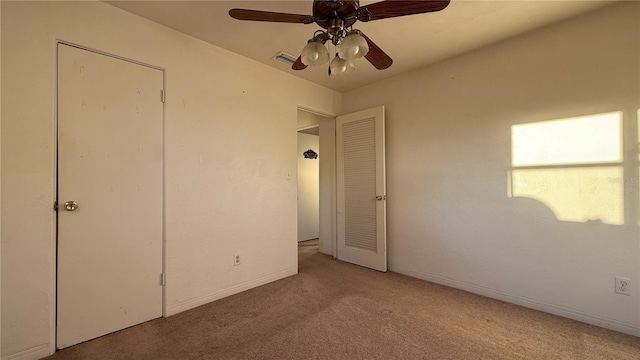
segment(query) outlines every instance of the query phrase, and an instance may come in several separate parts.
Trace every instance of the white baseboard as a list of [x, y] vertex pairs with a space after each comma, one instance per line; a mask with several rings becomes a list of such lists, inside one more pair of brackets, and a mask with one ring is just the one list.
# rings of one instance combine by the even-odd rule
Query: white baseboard
[[[173, 315], [222, 298], [265, 284], [293, 275], [297, 274], [297, 265], [296, 267], [252, 281], [240, 284], [223, 290], [218, 292], [202, 296], [175, 304], [168, 307], [166, 312], [167, 316]], [[53, 354], [50, 348], [50, 344], [43, 344], [14, 354], [1, 356], [1, 360], [35, 360], [43, 358]]]
[[168, 306], [166, 310], [166, 316], [170, 316], [208, 303], [219, 299], [239, 293], [243, 291], [275, 281], [290, 276], [297, 274], [298, 270], [297, 267], [289, 269], [268, 276], [251, 281], [236, 285], [226, 289], [184, 301]]
[[597, 326], [627, 334], [640, 337], [640, 326], [611, 319], [552, 304], [545, 303], [534, 299], [513, 295], [492, 289], [421, 272], [395, 265], [396, 264], [389, 264], [389, 270], [395, 272], [424, 280], [488, 297], [533, 309], [568, 318], [574, 320]]
[[43, 344], [14, 354], [2, 356], [1, 360], [35, 360], [43, 358], [52, 354], [50, 348], [50, 344]]

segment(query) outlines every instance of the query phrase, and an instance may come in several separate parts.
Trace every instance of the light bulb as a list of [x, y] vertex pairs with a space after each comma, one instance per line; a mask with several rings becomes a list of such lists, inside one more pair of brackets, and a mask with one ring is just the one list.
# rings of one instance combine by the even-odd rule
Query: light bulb
[[352, 61], [350, 60], [345, 60], [336, 55], [334, 59], [332, 61], [330, 65], [331, 74], [341, 74], [355, 71], [355, 67]]
[[366, 39], [362, 36], [358, 30], [353, 30], [344, 38], [340, 44], [340, 49], [338, 53], [339, 57], [346, 60], [353, 60], [364, 56], [368, 53], [369, 49]]
[[315, 38], [310, 40], [309, 40], [308, 44], [303, 48], [301, 55], [301, 60], [304, 65], [312, 66], [316, 66], [321, 65], [325, 63], [329, 60], [329, 55], [328, 51], [319, 39]]

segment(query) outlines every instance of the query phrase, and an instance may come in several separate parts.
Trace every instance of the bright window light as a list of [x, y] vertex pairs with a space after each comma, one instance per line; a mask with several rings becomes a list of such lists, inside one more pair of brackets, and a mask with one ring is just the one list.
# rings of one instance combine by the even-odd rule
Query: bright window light
[[608, 113], [568, 119], [556, 120], [516, 125], [512, 126], [512, 166], [529, 166], [579, 164], [610, 163], [621, 161], [621, 112]]
[[622, 164], [622, 112], [616, 112], [589, 116], [516, 125], [512, 126], [512, 166], [509, 196], [530, 198], [544, 203], [555, 215], [558, 220], [575, 222], [598, 221], [614, 225], [624, 225], [624, 174]]
[[609, 224], [616, 225], [624, 225], [624, 212], [623, 175], [622, 166], [613, 166], [609, 167], [561, 168], [539, 169], [521, 169], [512, 171], [513, 196], [531, 198], [542, 202], [552, 210], [558, 220], [575, 222], [598, 221]]

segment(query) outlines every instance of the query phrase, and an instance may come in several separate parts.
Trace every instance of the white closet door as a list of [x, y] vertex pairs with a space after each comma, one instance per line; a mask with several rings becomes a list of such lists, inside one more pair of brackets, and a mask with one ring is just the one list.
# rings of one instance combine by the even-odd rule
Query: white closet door
[[62, 348], [162, 316], [162, 136], [163, 108], [161, 100], [164, 74], [160, 70], [61, 44], [58, 48], [58, 208], [57, 347]]
[[337, 169], [338, 221], [338, 259], [381, 271], [387, 271], [386, 230], [386, 194], [385, 177], [384, 106], [337, 117], [336, 124]]

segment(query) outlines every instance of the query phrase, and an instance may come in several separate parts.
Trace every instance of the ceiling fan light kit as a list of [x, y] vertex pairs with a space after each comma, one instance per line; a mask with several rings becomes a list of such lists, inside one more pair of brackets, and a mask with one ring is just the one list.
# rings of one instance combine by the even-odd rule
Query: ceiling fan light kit
[[329, 60], [329, 53], [323, 42], [319, 38], [315, 37], [308, 41], [307, 45], [303, 49], [301, 55], [301, 61], [304, 65], [311, 66], [317, 66], [321, 65], [325, 63]]
[[342, 41], [339, 48], [338, 55], [343, 59], [348, 60], [352, 60], [360, 58], [366, 55], [369, 51], [369, 47], [364, 37], [361, 35], [359, 30], [351, 30], [347, 35]]
[[324, 64], [329, 60], [329, 51], [325, 45], [329, 39], [336, 49], [336, 55], [329, 65], [328, 74], [339, 74], [352, 72], [356, 69], [353, 60], [364, 57], [377, 69], [382, 70], [391, 66], [393, 60], [369, 38], [360, 31], [352, 27], [357, 20], [365, 22], [401, 16], [440, 11], [447, 7], [451, 0], [426, 0], [416, 1], [394, 0], [382, 1], [360, 7], [359, 0], [313, 0], [312, 15], [302, 15], [243, 9], [231, 9], [228, 14], [235, 19], [241, 20], [309, 24], [314, 22], [324, 30], [317, 30], [302, 51], [300, 56], [292, 65], [292, 70], [302, 70], [309, 66], [316, 66]]
[[340, 74], [349, 73], [355, 71], [355, 66], [352, 60], [347, 60], [343, 59], [336, 55], [332, 61], [330, 65], [329, 71], [329, 75], [334, 74]]
[[302, 50], [302, 54], [300, 56], [300, 60], [304, 64], [308, 66], [316, 66], [321, 65], [329, 61], [329, 52], [320, 39], [313, 37]]

